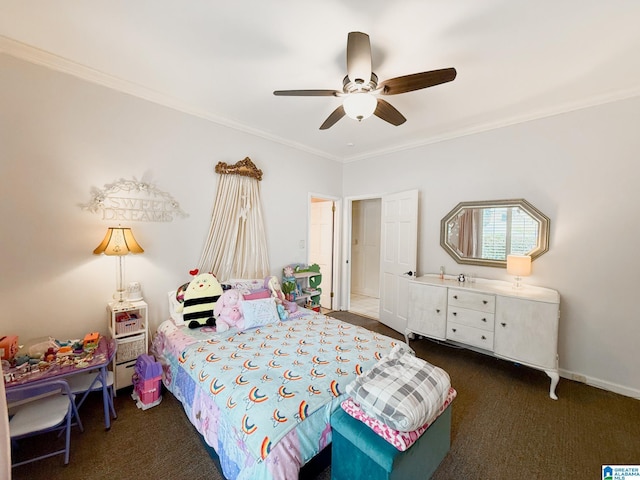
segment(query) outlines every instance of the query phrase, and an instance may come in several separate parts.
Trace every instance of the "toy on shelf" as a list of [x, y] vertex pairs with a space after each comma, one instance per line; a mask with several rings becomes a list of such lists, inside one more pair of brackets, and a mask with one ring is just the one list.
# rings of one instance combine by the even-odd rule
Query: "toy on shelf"
[[322, 276], [319, 265], [315, 263], [311, 265], [297, 264], [289, 265], [283, 268], [283, 272], [282, 291], [289, 295], [290, 300], [313, 310], [319, 311], [320, 307], [320, 301], [322, 290], [319, 286], [321, 282]]

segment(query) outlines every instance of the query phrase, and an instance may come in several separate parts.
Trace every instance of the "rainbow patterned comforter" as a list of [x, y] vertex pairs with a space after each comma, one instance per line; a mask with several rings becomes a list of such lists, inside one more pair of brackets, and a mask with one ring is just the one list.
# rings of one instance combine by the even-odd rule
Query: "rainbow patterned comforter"
[[220, 333], [206, 327], [195, 330], [176, 326], [170, 319], [160, 326], [153, 342], [153, 351], [164, 367], [163, 381], [165, 385], [181, 402], [191, 422], [218, 454], [226, 479], [297, 479], [300, 468], [331, 442], [330, 416], [345, 397], [345, 387], [359, 375], [370, 368], [399, 341], [311, 311], [307, 315], [296, 319], [271, 324], [243, 332], [232, 330]]

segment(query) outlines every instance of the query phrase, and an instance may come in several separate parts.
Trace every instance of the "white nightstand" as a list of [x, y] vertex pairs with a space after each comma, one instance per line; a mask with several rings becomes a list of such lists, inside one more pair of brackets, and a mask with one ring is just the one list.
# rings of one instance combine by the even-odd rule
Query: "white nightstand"
[[141, 300], [129, 302], [115, 302], [109, 303], [107, 308], [109, 315], [109, 331], [111, 335], [117, 341], [117, 351], [112, 366], [115, 376], [114, 382], [116, 390], [132, 385], [132, 378], [137, 357], [142, 354], [148, 353], [148, 304]]

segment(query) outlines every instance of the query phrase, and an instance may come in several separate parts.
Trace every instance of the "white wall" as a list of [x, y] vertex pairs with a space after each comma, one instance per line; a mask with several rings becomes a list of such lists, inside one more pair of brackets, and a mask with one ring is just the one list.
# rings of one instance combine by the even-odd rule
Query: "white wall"
[[458, 265], [439, 245], [440, 219], [460, 201], [525, 198], [551, 218], [550, 251], [533, 261], [533, 273], [525, 282], [555, 289], [561, 293], [561, 312], [559, 345], [560, 365], [564, 375], [577, 374], [585, 376], [590, 383], [640, 398], [640, 350], [638, 346], [640, 323], [637, 295], [640, 266], [637, 244], [640, 237], [640, 137], [637, 131], [640, 120], [640, 97], [421, 147], [346, 165], [344, 169], [344, 196], [400, 191], [415, 188], [420, 190], [418, 274], [437, 273], [440, 265], [445, 265], [447, 273], [473, 272], [479, 277], [510, 280], [504, 269]]
[[4, 55], [0, 55], [0, 220], [0, 263], [3, 271], [0, 280], [0, 334], [18, 334], [22, 343], [34, 337], [78, 338], [91, 331], [107, 332], [106, 306], [115, 288], [116, 259], [92, 254], [110, 223], [78, 206], [89, 201], [91, 187], [100, 188], [119, 179], [144, 178], [173, 196], [190, 217], [167, 223], [128, 222], [146, 253], [126, 258], [127, 281], [139, 281], [150, 307], [151, 332], [168, 315], [166, 292], [191, 279], [188, 271], [196, 266], [207, 234], [217, 183], [214, 167], [220, 160], [232, 164], [248, 156], [264, 173], [261, 190], [272, 274], [280, 274], [284, 264], [307, 261], [307, 250], [299, 248], [302, 239], [306, 246], [308, 199], [310, 190], [340, 197], [342, 165], [200, 119]]

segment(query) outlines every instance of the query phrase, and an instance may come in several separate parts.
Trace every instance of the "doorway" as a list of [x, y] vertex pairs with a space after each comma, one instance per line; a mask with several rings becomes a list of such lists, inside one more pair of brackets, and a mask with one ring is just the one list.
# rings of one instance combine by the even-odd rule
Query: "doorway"
[[380, 249], [381, 227], [381, 198], [371, 198], [369, 199], [353, 200], [351, 211], [351, 274], [349, 311], [375, 319], [379, 319], [380, 293]]

